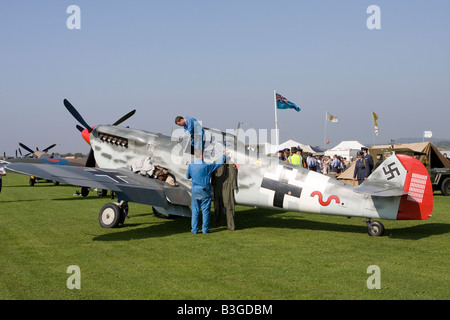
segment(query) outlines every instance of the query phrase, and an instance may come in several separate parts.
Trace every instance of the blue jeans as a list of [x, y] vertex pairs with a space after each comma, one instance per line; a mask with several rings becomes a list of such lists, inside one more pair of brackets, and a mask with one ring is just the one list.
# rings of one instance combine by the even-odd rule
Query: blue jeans
[[209, 233], [210, 208], [211, 204], [211, 197], [196, 199], [194, 195], [191, 200], [191, 208], [192, 212], [191, 225], [191, 232], [197, 235], [198, 231], [200, 208], [202, 212], [202, 233]]

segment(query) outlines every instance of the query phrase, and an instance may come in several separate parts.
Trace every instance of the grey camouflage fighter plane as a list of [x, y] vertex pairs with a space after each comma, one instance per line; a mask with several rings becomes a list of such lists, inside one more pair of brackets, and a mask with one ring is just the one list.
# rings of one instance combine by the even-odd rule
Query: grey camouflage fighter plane
[[[309, 213], [364, 218], [371, 236], [382, 236], [384, 231], [383, 223], [371, 219], [406, 220], [424, 220], [430, 217], [433, 209], [433, 191], [427, 170], [419, 160], [405, 155], [394, 155], [388, 158], [359, 186], [355, 187], [319, 173], [266, 156], [245, 147], [234, 135], [205, 127], [205, 162], [219, 161], [225, 151], [229, 161], [238, 167], [238, 188], [235, 192], [235, 202], [240, 205]], [[128, 202], [151, 205], [160, 214], [190, 217], [191, 181], [186, 176], [188, 165], [193, 159], [189, 135], [182, 138], [168, 136], [114, 125], [101, 125], [91, 128], [70, 103], [64, 99], [64, 105], [84, 127], [82, 134], [91, 147], [96, 166], [83, 167], [53, 166], [20, 163], [8, 164], [7, 170], [21, 174], [34, 175], [72, 185], [112, 190], [117, 194], [118, 201], [102, 207], [99, 214], [99, 222], [102, 227], [111, 228], [123, 223], [128, 212]], [[172, 183], [154, 176], [158, 167], [168, 171]]]

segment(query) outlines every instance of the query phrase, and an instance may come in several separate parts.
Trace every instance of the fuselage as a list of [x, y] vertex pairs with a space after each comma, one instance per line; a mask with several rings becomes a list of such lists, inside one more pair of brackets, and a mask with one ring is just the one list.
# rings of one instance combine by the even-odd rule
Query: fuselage
[[[238, 166], [238, 188], [235, 192], [235, 199], [237, 204], [283, 210], [366, 218], [396, 219], [401, 197], [381, 197], [355, 192], [355, 187], [325, 175], [304, 168], [280, 161], [276, 158], [252, 152], [240, 146], [227, 144], [226, 150], [223, 144], [217, 141], [206, 145], [205, 154], [205, 161], [215, 161], [226, 151], [231, 156], [231, 162]], [[138, 130], [108, 125], [97, 126], [91, 133], [90, 140], [98, 166], [102, 168], [130, 168], [132, 163], [136, 159], [150, 157], [153, 164], [170, 169], [176, 178], [177, 182], [189, 190], [191, 181], [186, 178], [187, 167], [194, 158], [190, 153], [189, 139], [178, 140], [164, 135]]]

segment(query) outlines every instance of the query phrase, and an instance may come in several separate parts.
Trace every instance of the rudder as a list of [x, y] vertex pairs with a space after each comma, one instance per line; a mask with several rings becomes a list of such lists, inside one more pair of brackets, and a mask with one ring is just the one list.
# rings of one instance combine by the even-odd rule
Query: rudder
[[407, 171], [407, 175], [405, 181], [403, 190], [406, 194], [402, 196], [397, 215], [397, 220], [424, 220], [430, 218], [433, 208], [433, 191], [430, 179], [426, 168], [418, 159], [404, 155], [396, 155], [404, 167]]

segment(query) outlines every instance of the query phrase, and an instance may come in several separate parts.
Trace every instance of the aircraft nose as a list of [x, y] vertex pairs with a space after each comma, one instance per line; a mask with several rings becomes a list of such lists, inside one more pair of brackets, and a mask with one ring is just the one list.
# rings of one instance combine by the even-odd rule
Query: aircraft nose
[[[90, 131], [89, 133], [88, 129], [84, 129], [81, 134], [82, 134], [83, 139], [90, 145]], [[93, 126], [92, 130], [94, 128]]]

